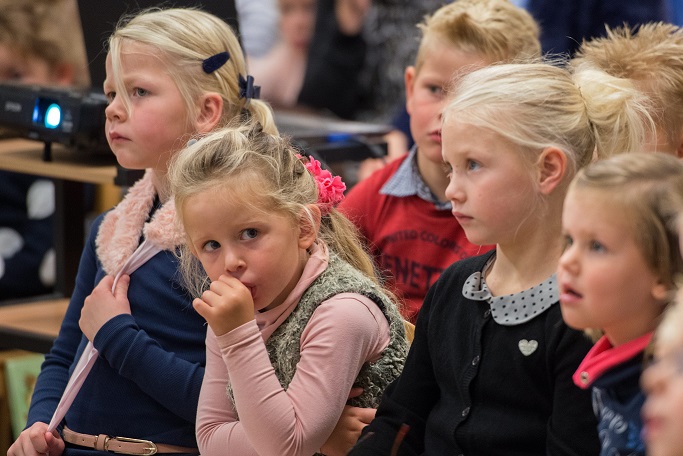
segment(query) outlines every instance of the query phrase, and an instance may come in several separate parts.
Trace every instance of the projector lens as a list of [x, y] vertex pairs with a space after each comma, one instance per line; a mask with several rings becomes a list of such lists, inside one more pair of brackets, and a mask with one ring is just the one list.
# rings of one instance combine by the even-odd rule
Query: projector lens
[[59, 105], [54, 102], [47, 107], [44, 118], [44, 123], [45, 127], [54, 129], [58, 127], [61, 121], [61, 109]]

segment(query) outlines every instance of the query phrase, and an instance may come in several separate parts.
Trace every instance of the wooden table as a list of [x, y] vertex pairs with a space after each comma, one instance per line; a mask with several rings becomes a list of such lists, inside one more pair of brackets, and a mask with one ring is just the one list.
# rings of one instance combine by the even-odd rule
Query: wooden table
[[46, 353], [52, 345], [54, 339], [57, 335], [69, 302], [67, 298], [53, 300], [32, 302], [0, 306], [0, 349], [21, 349], [41, 353]]

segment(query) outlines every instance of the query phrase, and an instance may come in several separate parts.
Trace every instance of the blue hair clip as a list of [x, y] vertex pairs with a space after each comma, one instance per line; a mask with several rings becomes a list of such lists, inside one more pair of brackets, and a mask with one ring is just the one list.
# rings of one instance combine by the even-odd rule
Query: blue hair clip
[[240, 90], [240, 98], [244, 98], [248, 101], [251, 99], [258, 99], [260, 96], [260, 86], [254, 85], [254, 77], [248, 74], [246, 80], [240, 73], [238, 82]]
[[212, 73], [221, 67], [228, 61], [230, 56], [227, 51], [223, 51], [207, 58], [202, 62], [202, 68], [205, 73], [210, 74]]

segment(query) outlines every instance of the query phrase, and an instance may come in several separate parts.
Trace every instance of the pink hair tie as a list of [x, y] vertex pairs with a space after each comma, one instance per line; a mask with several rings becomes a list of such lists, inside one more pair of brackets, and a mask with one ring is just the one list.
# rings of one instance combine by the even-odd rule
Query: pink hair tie
[[306, 168], [313, 177], [317, 185], [319, 194], [317, 203], [320, 208], [323, 215], [327, 214], [330, 210], [344, 199], [344, 193], [346, 186], [339, 176], [334, 176], [327, 170], [321, 168], [321, 163], [311, 156], [306, 157], [308, 161], [304, 161], [301, 155], [297, 153], [297, 157], [302, 160], [302, 162]]

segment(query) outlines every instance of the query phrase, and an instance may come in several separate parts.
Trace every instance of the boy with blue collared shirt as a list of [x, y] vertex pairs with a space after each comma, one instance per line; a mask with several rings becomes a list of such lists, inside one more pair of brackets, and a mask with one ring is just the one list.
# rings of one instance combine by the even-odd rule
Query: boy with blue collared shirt
[[454, 76], [500, 61], [540, 55], [539, 28], [529, 13], [505, 0], [458, 0], [439, 9], [418, 26], [423, 32], [415, 64], [405, 69], [406, 107], [410, 117], [410, 128], [415, 144], [408, 154], [392, 162], [352, 188], [340, 208], [357, 226], [366, 239], [382, 270], [388, 274], [390, 287], [404, 303], [403, 316], [414, 323], [428, 289], [450, 263], [490, 250], [491, 246], [474, 245], [468, 241], [463, 230], [451, 214], [451, 206], [444, 193], [448, 182], [441, 155], [441, 113], [446, 97], [446, 90]]

